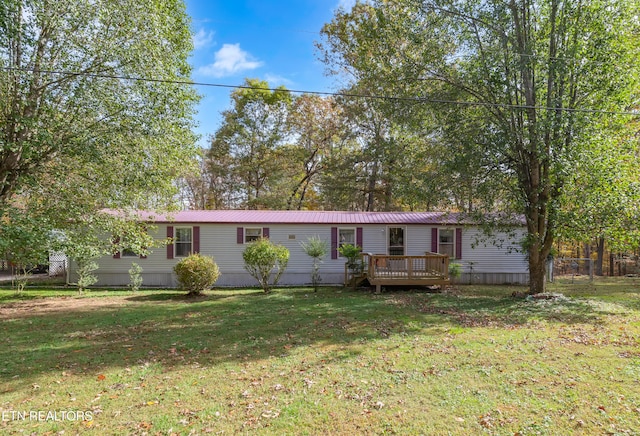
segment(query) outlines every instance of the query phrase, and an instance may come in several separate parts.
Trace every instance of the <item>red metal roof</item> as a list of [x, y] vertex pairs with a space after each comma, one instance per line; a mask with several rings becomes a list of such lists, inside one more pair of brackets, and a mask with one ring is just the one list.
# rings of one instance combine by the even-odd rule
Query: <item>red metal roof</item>
[[284, 211], [262, 210], [187, 210], [160, 215], [149, 212], [140, 212], [139, 215], [142, 219], [159, 223], [167, 222], [188, 223], [222, 223], [245, 224], [338, 224], [342, 225], [351, 224], [428, 224], [432, 225], [469, 223], [469, 219], [462, 214], [442, 212], [361, 212], [339, 211]]

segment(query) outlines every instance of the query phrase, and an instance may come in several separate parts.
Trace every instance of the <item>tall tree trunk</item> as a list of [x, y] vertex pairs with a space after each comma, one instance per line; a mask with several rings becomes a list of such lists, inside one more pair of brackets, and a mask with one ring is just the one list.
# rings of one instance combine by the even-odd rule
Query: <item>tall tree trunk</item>
[[373, 167], [369, 176], [367, 190], [367, 201], [365, 211], [373, 211], [375, 206], [375, 198], [377, 181], [378, 169], [378, 165], [375, 161]]
[[603, 260], [604, 256], [605, 238], [601, 237], [597, 239], [596, 243], [597, 257], [595, 267], [595, 274], [598, 276], [603, 276]]
[[529, 254], [529, 271], [530, 275], [529, 284], [530, 288], [529, 293], [533, 295], [545, 292], [546, 286], [546, 255], [543, 259], [540, 255], [540, 251], [536, 250], [535, 251], [531, 250]]
[[614, 270], [615, 264], [614, 256], [613, 252], [610, 252], [609, 261], [609, 276], [614, 276], [615, 274]]

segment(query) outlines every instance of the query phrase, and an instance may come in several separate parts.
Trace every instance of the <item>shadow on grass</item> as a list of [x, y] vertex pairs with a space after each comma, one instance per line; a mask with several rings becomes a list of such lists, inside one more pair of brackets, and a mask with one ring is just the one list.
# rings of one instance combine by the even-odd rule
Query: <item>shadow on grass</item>
[[447, 316], [447, 321], [467, 327], [505, 327], [522, 326], [534, 320], [544, 320], [549, 322], [576, 323], [589, 323], [598, 322], [606, 313], [602, 311], [596, 311], [592, 305], [585, 301], [571, 299], [531, 301], [520, 298], [514, 298], [509, 295], [488, 297], [478, 296], [434, 295], [427, 299], [410, 294], [404, 295], [398, 294], [392, 301], [402, 306], [414, 308], [421, 313]]
[[60, 310], [4, 319], [0, 328], [0, 378], [8, 380], [19, 377], [10, 384], [24, 385], [30, 377], [48, 372], [67, 371], [78, 373], [95, 373], [105, 368], [157, 363], [167, 367], [192, 364], [211, 365], [227, 362], [242, 362], [290, 355], [299, 346], [342, 346], [374, 340], [383, 340], [395, 334], [413, 334], [442, 335], [447, 329], [428, 329], [435, 326], [498, 327], [522, 325], [533, 319], [542, 319], [550, 322], [577, 323], [597, 322], [601, 315], [585, 302], [573, 301], [561, 304], [537, 305], [505, 295], [491, 297], [437, 294], [418, 292], [396, 292], [374, 295], [367, 292], [333, 288], [314, 292], [308, 289], [287, 289], [265, 294], [258, 290], [251, 292], [220, 291], [193, 298], [177, 292], [124, 296], [114, 305], [77, 305], [71, 310]]

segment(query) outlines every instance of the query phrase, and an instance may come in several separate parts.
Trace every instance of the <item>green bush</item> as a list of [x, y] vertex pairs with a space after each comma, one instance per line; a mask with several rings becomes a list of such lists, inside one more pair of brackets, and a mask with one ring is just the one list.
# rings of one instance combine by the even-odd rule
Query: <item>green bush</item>
[[130, 279], [129, 288], [134, 292], [138, 291], [142, 285], [143, 281], [142, 273], [143, 269], [139, 264], [133, 262], [131, 267], [128, 272], [129, 272]]
[[201, 255], [197, 253], [188, 256], [175, 265], [174, 270], [177, 276], [178, 283], [180, 289], [187, 291], [189, 295], [196, 295], [207, 289], [210, 289], [216, 282], [220, 275], [219, 269], [215, 261], [212, 257]]
[[98, 281], [97, 277], [93, 272], [97, 270], [99, 266], [93, 259], [87, 258], [82, 258], [77, 260], [78, 267], [77, 268], [78, 279], [77, 284], [79, 293], [82, 293]]
[[462, 270], [462, 265], [458, 263], [453, 262], [449, 264], [449, 273], [450, 279], [454, 282], [461, 276]]
[[276, 245], [266, 238], [261, 238], [247, 247], [243, 253], [243, 257], [245, 264], [245, 268], [259, 283], [265, 293], [269, 292], [272, 287], [276, 285], [287, 266], [290, 254], [288, 249], [281, 245]]
[[322, 263], [322, 259], [326, 256], [329, 250], [329, 244], [318, 236], [308, 238], [307, 242], [301, 242], [300, 244], [304, 252], [309, 256], [313, 258], [311, 278], [314, 289], [317, 292], [321, 280], [320, 269], [320, 263]]
[[361, 248], [357, 245], [348, 244], [344, 244], [338, 248], [338, 252], [347, 259], [347, 266], [350, 271], [355, 274], [361, 273], [364, 269], [364, 265], [362, 261], [361, 254]]

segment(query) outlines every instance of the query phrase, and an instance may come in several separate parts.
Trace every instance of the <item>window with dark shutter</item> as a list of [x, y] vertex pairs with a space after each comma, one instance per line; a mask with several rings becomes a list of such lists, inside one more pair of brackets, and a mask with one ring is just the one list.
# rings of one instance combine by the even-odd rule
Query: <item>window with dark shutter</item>
[[[121, 255], [120, 251], [118, 251], [114, 253], [113, 256], [114, 259], [118, 259], [122, 256]], [[113, 243], [114, 245], [118, 245], [120, 242], [120, 238], [118, 237], [114, 237], [113, 239]]]
[[[172, 241], [171, 243], [167, 244], [166, 249], [167, 260], [168, 259], [173, 259], [174, 257], [174, 246]], [[173, 226], [167, 226], [167, 230], [166, 235], [167, 233], [167, 238], [172, 240], [174, 236], [174, 230]]]
[[331, 230], [331, 258], [334, 259], [338, 259], [338, 231], [337, 227], [332, 227]]
[[434, 253], [438, 253], [438, 228], [434, 227], [433, 229], [432, 227], [431, 238], [431, 252]]
[[193, 253], [200, 253], [200, 228], [199, 226], [195, 226], [192, 228], [193, 232]]
[[456, 259], [462, 259], [462, 228], [456, 228], [455, 233], [455, 255]]

